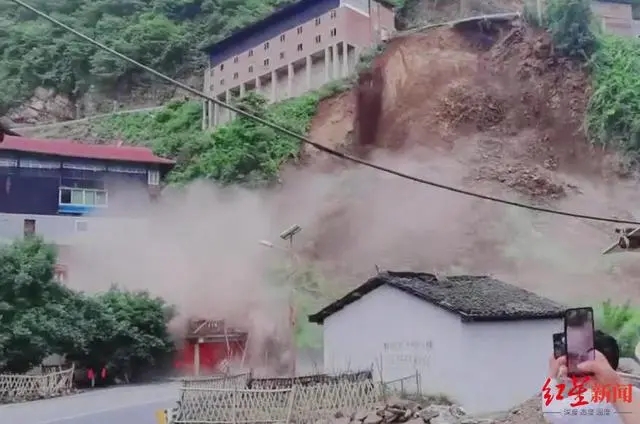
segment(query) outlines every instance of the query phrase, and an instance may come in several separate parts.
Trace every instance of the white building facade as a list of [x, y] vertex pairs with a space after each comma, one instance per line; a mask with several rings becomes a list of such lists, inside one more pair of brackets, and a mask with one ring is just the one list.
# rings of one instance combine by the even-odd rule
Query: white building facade
[[[309, 318], [313, 322], [323, 324], [325, 372], [372, 369], [377, 380], [390, 381], [419, 373], [423, 394], [443, 394], [464, 407], [468, 413], [481, 413], [506, 410], [540, 393], [546, 377], [549, 357], [552, 353], [552, 334], [563, 330], [562, 317], [563, 309], [560, 305], [529, 292], [486, 277], [450, 277], [445, 282], [429, 274], [401, 273], [382, 273], [341, 299]], [[468, 296], [471, 283], [475, 292], [473, 299]]]

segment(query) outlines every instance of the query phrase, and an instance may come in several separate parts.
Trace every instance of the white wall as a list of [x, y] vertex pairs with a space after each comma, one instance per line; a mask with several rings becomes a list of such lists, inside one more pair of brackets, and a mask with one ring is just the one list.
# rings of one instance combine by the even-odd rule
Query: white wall
[[[423, 391], [429, 393], [445, 393], [455, 397], [460, 386], [457, 382], [459, 359], [462, 326], [458, 317], [452, 314], [394, 288], [383, 286], [326, 319], [324, 325], [324, 364], [325, 372], [352, 371], [373, 367], [378, 380], [381, 367], [383, 380], [388, 381], [414, 374], [416, 370], [421, 374]], [[424, 346], [431, 341], [431, 348]]]
[[508, 322], [467, 323], [463, 325], [462, 337], [463, 349], [466, 357], [464, 361], [467, 375], [464, 380], [464, 392], [460, 400], [468, 412], [478, 413], [506, 410], [540, 393], [548, 372], [548, 361], [553, 351], [552, 342], [552, 333], [564, 331], [562, 319], [555, 320], [536, 320]]
[[[426, 394], [445, 394], [461, 405], [471, 414], [506, 410], [539, 393], [547, 373], [548, 359], [552, 352], [552, 333], [562, 331], [562, 320], [545, 320], [514, 322], [462, 323], [459, 316], [389, 286], [383, 286], [327, 318], [324, 324], [324, 372], [353, 371], [373, 367], [376, 379], [380, 379], [379, 371], [381, 363], [383, 381], [389, 381], [418, 372], [422, 375], [422, 391]], [[431, 341], [431, 347], [424, 346]]]

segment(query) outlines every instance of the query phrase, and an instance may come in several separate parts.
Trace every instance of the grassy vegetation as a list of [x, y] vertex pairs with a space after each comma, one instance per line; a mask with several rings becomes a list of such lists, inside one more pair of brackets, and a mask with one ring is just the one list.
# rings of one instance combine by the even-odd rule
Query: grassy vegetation
[[557, 51], [565, 56], [584, 62], [592, 77], [592, 93], [585, 116], [585, 128], [588, 138], [594, 143], [615, 148], [633, 157], [640, 155], [640, 82], [637, 77], [640, 72], [640, 42], [634, 38], [603, 34], [591, 11], [589, 0], [550, 0], [546, 5], [543, 21], [544, 26], [553, 38]]
[[635, 357], [635, 348], [640, 340], [640, 309], [632, 307], [628, 304], [619, 305], [615, 305], [608, 301], [602, 304], [596, 311], [596, 327], [601, 330], [615, 337], [619, 344], [622, 357]]
[[591, 61], [593, 80], [593, 93], [589, 103], [586, 119], [586, 129], [592, 141], [602, 145], [615, 147], [625, 152], [636, 154], [640, 153], [640, 81], [638, 77], [640, 73], [640, 43], [635, 39], [607, 35], [600, 37], [600, 43]]
[[[177, 166], [170, 175], [169, 182], [183, 183], [200, 178], [211, 179], [223, 184], [240, 183], [254, 186], [271, 183], [277, 179], [281, 165], [286, 161], [297, 158], [300, 150], [300, 141], [243, 117], [238, 118], [212, 132], [202, 132], [202, 107], [200, 102], [183, 101], [170, 104], [160, 112], [113, 116], [94, 123], [92, 130], [98, 137], [108, 139], [121, 139], [130, 143], [150, 146], [157, 154], [177, 159]], [[265, 98], [253, 92], [239, 101], [237, 106], [298, 133], [306, 134], [322, 93], [314, 92], [267, 107]]]

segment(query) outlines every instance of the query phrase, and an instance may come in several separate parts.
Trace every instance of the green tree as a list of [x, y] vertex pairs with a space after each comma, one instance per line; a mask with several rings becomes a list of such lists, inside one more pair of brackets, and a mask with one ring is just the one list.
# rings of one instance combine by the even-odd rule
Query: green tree
[[546, 2], [544, 22], [545, 26], [550, 33], [552, 37], [557, 50], [561, 54], [565, 56], [586, 60], [590, 59], [596, 48], [597, 44], [597, 39], [595, 34], [592, 29], [593, 14], [590, 0], [550, 0]]
[[[171, 76], [200, 70], [206, 58], [198, 47], [221, 39], [237, 29], [267, 14], [292, 0], [49, 0], [30, 0], [30, 4], [64, 23], [141, 62]], [[128, 63], [114, 57], [7, 0], [0, 0], [0, 73], [3, 83], [0, 87], [0, 115], [31, 96], [36, 87], [49, 88], [73, 98], [79, 98], [91, 88], [109, 96], [127, 88], [135, 81], [151, 81], [151, 77]]]
[[129, 379], [136, 379], [147, 370], [152, 369], [173, 353], [174, 347], [166, 325], [174, 316], [173, 308], [167, 305], [163, 299], [151, 297], [147, 292], [130, 292], [114, 288], [102, 294], [92, 295], [75, 292], [54, 281], [53, 272], [56, 259], [55, 249], [38, 238], [26, 238], [0, 248], [0, 372], [22, 373], [40, 364], [45, 357], [54, 353], [63, 354], [80, 365], [97, 369], [106, 365], [113, 375], [121, 375]]
[[15, 372], [24, 372], [37, 365], [49, 354], [58, 352], [62, 341], [74, 332], [69, 328], [69, 316], [63, 306], [73, 294], [53, 280], [53, 267], [55, 263], [55, 250], [38, 238], [28, 238], [0, 248], [0, 370]]
[[174, 346], [167, 329], [167, 324], [174, 316], [173, 309], [165, 304], [164, 300], [151, 297], [147, 292], [130, 292], [114, 288], [105, 293], [90, 296], [83, 294], [76, 296], [70, 306], [74, 308], [74, 318], [78, 324], [72, 342], [66, 345], [67, 359], [75, 361], [79, 366], [96, 369], [108, 368], [111, 375], [119, 376], [128, 381], [137, 379], [146, 371], [161, 363], [174, 352]]

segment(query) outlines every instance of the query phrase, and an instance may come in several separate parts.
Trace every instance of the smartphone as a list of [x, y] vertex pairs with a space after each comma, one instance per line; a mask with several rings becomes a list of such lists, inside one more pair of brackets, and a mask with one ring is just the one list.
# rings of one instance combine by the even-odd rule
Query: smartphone
[[562, 331], [561, 333], [553, 333], [553, 348], [554, 356], [556, 359], [566, 354], [566, 348], [565, 335]]
[[566, 346], [568, 377], [578, 377], [588, 375], [578, 369], [578, 364], [595, 359], [594, 334], [595, 330], [594, 325], [594, 313], [591, 307], [566, 309], [564, 316], [564, 335]]

